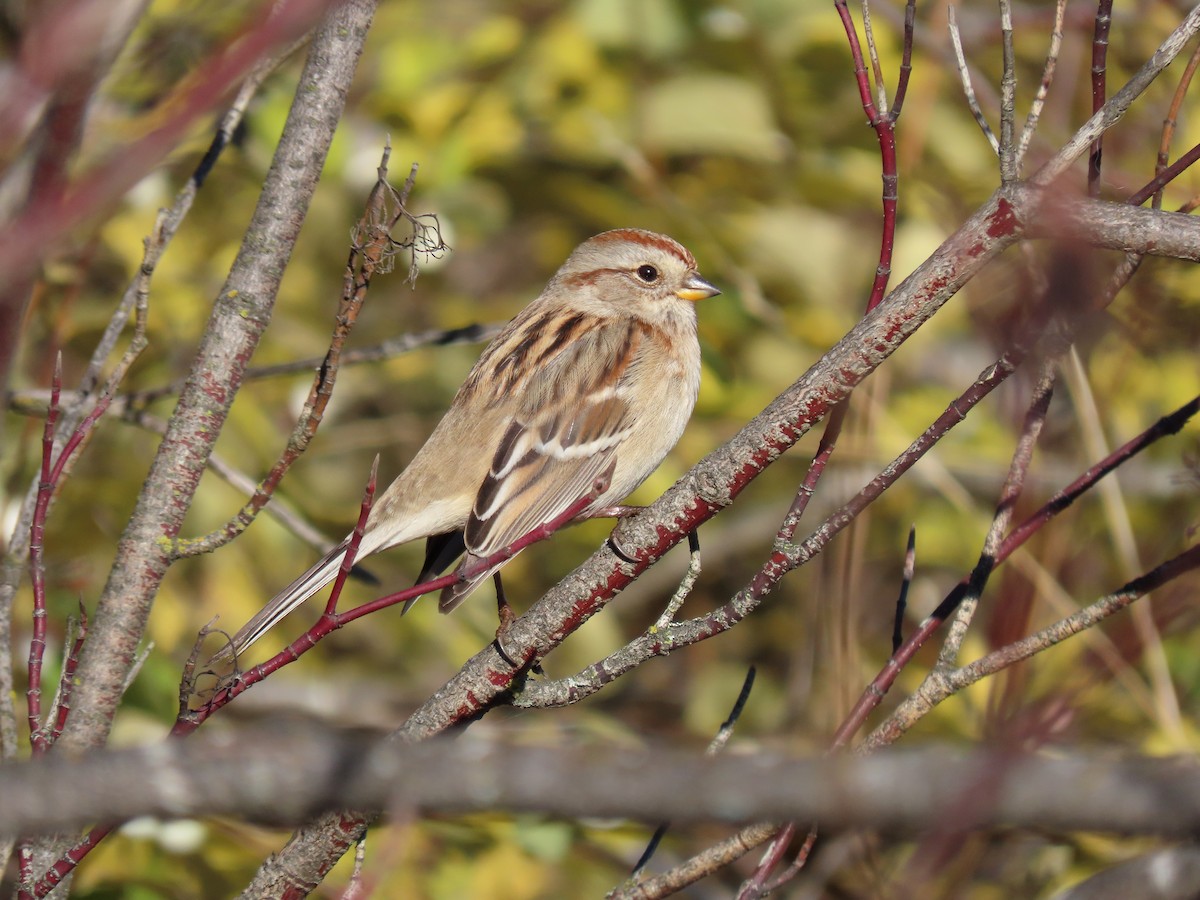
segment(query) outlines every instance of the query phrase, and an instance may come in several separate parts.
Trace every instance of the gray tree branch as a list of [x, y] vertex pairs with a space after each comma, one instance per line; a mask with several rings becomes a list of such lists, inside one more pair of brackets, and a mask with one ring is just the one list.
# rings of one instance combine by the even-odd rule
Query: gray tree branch
[[317, 812], [350, 806], [373, 813], [524, 811], [563, 817], [628, 817], [651, 823], [662, 820], [740, 822], [758, 818], [819, 820], [826, 826], [915, 831], [948, 823], [963, 829], [1004, 826], [1182, 836], [1200, 830], [1200, 769], [1189, 759], [1077, 754], [1029, 755], [999, 749], [957, 750], [941, 747], [886, 751], [867, 757], [791, 757], [769, 754], [707, 756], [700, 750], [661, 747], [634, 752], [603, 747], [516, 747], [472, 738], [405, 744], [383, 737], [280, 722], [236, 734], [206, 735], [134, 749], [96, 750], [72, 761], [54, 757], [0, 766], [0, 833], [54, 832], [96, 821], [118, 821], [145, 815], [174, 818], [204, 815], [234, 815], [276, 825], [297, 823]]
[[342, 112], [374, 5], [350, 4], [335, 10], [315, 37], [284, 132], [238, 256], [217, 299], [191, 371], [117, 551], [117, 557], [99, 601], [91, 631], [80, 662], [74, 708], [59, 745], [70, 750], [103, 744], [160, 582], [174, 558], [173, 545], [253, 351], [269, 321], [277, 291]]

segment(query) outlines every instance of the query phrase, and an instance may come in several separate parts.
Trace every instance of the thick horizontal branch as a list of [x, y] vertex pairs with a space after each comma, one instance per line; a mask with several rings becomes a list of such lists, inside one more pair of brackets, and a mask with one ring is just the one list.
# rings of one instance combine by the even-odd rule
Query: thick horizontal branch
[[244, 733], [164, 743], [141, 749], [93, 752], [70, 761], [56, 757], [0, 767], [0, 832], [13, 834], [74, 829], [91, 821], [118, 821], [149, 814], [171, 818], [209, 814], [233, 815], [279, 824], [300, 822], [317, 812], [350, 806], [366, 811], [463, 813], [489, 810], [534, 811], [563, 817], [624, 816], [647, 821], [819, 820], [827, 826], [866, 826], [879, 829], [916, 830], [951, 822], [964, 829], [996, 825], [1132, 833], [1186, 834], [1200, 830], [1200, 769], [1190, 760], [1081, 756], [1049, 758], [998, 751], [954, 752], [944, 748], [884, 752], [867, 758], [790, 758], [772, 755], [708, 757], [701, 752], [664, 748], [632, 753], [625, 749], [512, 747], [468, 738], [411, 745], [352, 733], [281, 724]]
[[1030, 238], [1071, 239], [1096, 247], [1140, 254], [1200, 261], [1200, 217], [1057, 193], [1048, 190], [1022, 185], [1011, 188], [1008, 193], [1017, 206], [1029, 211], [1039, 208], [1040, 214], [1024, 216]]

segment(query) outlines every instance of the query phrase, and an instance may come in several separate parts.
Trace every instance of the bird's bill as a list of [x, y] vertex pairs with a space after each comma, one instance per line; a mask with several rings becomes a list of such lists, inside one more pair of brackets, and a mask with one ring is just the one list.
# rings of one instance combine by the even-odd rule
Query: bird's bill
[[695, 302], [721, 294], [720, 290], [705, 280], [697, 273], [691, 273], [681, 288], [675, 292], [676, 296], [686, 301]]

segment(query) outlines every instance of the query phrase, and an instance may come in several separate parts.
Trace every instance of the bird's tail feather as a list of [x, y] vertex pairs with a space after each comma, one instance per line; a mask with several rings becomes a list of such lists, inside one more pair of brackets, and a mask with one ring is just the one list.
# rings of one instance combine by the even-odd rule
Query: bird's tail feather
[[233, 653], [241, 654], [297, 607], [335, 578], [348, 546], [348, 539], [343, 541], [273, 598], [233, 636], [231, 644], [217, 654], [213, 660], [218, 660]]
[[[465, 580], [448, 586], [442, 590], [439, 601], [439, 613], [447, 614], [455, 610], [480, 584], [491, 576], [509, 561], [506, 559], [501, 562], [476, 574]], [[468, 552], [459, 567], [459, 572], [471, 565], [480, 563], [484, 558]]]

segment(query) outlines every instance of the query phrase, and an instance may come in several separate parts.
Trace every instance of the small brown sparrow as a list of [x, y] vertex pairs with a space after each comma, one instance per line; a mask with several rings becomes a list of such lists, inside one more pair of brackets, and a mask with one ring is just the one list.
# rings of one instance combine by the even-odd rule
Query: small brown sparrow
[[[611, 468], [609, 486], [580, 516], [607, 508], [633, 491], [660, 463], [682, 434], [697, 398], [701, 368], [694, 302], [720, 293], [698, 274], [694, 256], [672, 238], [644, 230], [620, 229], [598, 234], [576, 248], [540, 294], [485, 349], [427, 442], [371, 509], [356, 558], [421, 538], [428, 538], [427, 560], [420, 582], [439, 573], [465, 549], [462, 565], [484, 559], [567, 511], [588, 494], [597, 478]], [[348, 545], [349, 537], [275, 597], [234, 636], [232, 650], [241, 653], [291, 611], [335, 577]], [[497, 566], [443, 590], [438, 608], [444, 613], [452, 611]]]

